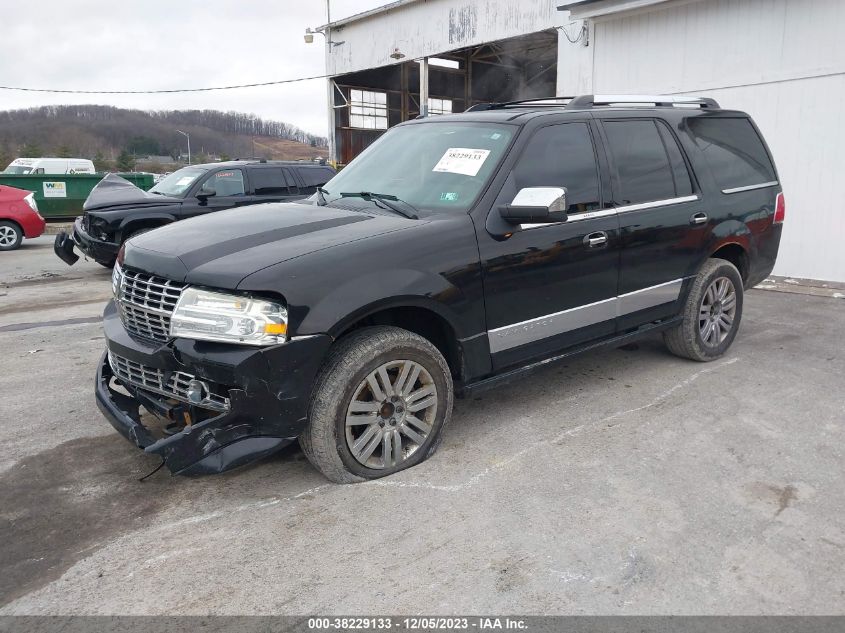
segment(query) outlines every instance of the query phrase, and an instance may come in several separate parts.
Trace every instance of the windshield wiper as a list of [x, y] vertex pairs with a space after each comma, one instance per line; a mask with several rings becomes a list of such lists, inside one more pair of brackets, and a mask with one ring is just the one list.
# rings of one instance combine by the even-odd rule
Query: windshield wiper
[[317, 197], [317, 206], [325, 206], [328, 204], [325, 196], [330, 193], [322, 187], [316, 187]]
[[394, 195], [363, 191], [361, 192], [343, 192], [340, 194], [341, 198], [348, 197], [358, 197], [368, 201], [373, 201], [380, 202], [391, 210], [409, 219], [418, 219], [418, 215], [404, 210], [390, 202], [393, 201], [400, 202], [406, 205], [412, 209], [416, 210], [413, 206]]

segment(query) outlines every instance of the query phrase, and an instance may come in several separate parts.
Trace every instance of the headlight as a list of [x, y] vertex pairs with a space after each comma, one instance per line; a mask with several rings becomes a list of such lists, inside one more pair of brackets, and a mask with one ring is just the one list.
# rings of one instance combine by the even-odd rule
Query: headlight
[[119, 263], [115, 263], [112, 274], [112, 286], [113, 294], [116, 299], [119, 298], [119, 292], [122, 284], [123, 276], [121, 267]]
[[232, 295], [189, 287], [184, 289], [171, 317], [170, 336], [175, 337], [255, 345], [271, 345], [285, 342], [287, 333], [287, 310], [283, 305], [246, 296]]

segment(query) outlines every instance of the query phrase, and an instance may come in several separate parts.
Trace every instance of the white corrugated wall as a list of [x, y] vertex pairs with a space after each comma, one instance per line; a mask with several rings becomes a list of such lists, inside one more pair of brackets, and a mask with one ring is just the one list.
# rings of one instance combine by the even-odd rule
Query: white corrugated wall
[[775, 274], [845, 282], [845, 36], [845, 0], [701, 0], [637, 13], [595, 20], [590, 51], [561, 42], [558, 93], [571, 92], [697, 94], [713, 96], [725, 107], [750, 112], [764, 134], [775, 157], [787, 199], [787, 218]]

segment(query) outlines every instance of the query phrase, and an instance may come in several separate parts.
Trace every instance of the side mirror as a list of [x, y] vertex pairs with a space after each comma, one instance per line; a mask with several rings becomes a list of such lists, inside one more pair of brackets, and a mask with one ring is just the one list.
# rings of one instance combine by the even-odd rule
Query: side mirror
[[203, 201], [207, 199], [216, 195], [216, 191], [213, 189], [206, 188], [204, 184], [200, 191], [195, 195], [198, 199]]
[[564, 222], [567, 218], [566, 189], [559, 187], [530, 187], [521, 189], [510, 204], [502, 205], [499, 209], [500, 216], [506, 221], [515, 224], [535, 224], [551, 222]]

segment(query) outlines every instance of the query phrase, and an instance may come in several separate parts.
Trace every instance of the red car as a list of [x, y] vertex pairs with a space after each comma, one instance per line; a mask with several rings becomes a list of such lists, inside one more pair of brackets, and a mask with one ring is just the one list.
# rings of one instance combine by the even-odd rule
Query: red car
[[23, 238], [34, 238], [39, 236], [43, 233], [46, 223], [44, 218], [40, 215], [32, 192], [7, 186], [0, 185], [0, 251], [13, 250], [19, 248]]

